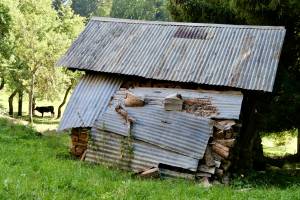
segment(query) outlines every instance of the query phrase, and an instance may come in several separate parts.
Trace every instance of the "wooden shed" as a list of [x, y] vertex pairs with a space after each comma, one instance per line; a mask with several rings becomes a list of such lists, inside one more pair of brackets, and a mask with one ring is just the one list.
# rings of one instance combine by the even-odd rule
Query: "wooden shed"
[[[72, 129], [72, 153], [88, 161], [109, 165], [143, 174], [158, 172], [162, 175], [184, 177], [193, 179], [203, 177], [222, 178], [227, 172], [233, 160], [238, 160], [240, 155], [234, 150], [240, 140], [245, 150], [248, 144], [242, 142], [251, 134], [252, 116], [255, 111], [255, 98], [258, 93], [272, 92], [285, 32], [284, 27], [252, 26], [141, 21], [106, 18], [92, 18], [84, 30], [63, 57], [58, 61], [57, 65], [86, 72], [72, 94], [60, 123], [59, 130]], [[253, 145], [249, 140], [249, 146]]]

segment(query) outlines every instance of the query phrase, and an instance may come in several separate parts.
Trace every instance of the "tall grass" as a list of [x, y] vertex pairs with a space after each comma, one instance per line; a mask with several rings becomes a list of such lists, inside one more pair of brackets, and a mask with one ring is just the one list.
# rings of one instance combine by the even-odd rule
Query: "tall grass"
[[298, 173], [294, 174], [269, 172], [265, 174], [253, 174], [249, 178], [236, 177], [231, 186], [226, 186], [218, 185], [208, 188], [201, 187], [201, 184], [191, 181], [179, 180], [172, 179], [166, 180], [145, 180], [134, 177], [129, 173], [119, 171], [115, 169], [110, 169], [103, 166], [90, 164], [73, 159], [68, 152], [69, 139], [68, 135], [58, 135], [54, 133], [41, 134], [29, 127], [12, 123], [6, 119], [0, 119], [0, 199], [31, 199], [59, 199], [63, 200], [74, 199], [179, 199], [220, 199], [224, 200], [229, 199], [300, 199], [300, 178]]

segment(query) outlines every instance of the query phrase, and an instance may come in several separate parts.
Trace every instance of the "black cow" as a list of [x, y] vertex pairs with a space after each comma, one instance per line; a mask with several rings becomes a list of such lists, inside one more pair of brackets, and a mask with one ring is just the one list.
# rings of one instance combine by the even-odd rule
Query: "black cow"
[[45, 111], [46, 113], [49, 112], [51, 112], [51, 116], [54, 117], [54, 107], [52, 106], [47, 106], [43, 107], [37, 107], [33, 110], [36, 110], [42, 114], [42, 118], [44, 113]]

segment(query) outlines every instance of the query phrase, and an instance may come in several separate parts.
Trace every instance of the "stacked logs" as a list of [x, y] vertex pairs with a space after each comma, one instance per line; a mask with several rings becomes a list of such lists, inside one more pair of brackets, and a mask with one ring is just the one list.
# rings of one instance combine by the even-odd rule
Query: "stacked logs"
[[238, 134], [238, 129], [239, 125], [235, 121], [231, 120], [222, 120], [218, 121], [215, 121], [214, 126], [214, 131], [213, 136], [210, 141], [205, 153], [204, 158], [199, 165], [197, 175], [196, 173], [197, 178], [219, 179], [224, 183], [228, 183], [228, 175], [229, 177], [228, 171], [231, 165], [232, 151], [233, 146], [234, 148], [236, 138]]
[[71, 132], [71, 154], [79, 158], [82, 158], [87, 150], [88, 142], [89, 129], [85, 128], [73, 128]]

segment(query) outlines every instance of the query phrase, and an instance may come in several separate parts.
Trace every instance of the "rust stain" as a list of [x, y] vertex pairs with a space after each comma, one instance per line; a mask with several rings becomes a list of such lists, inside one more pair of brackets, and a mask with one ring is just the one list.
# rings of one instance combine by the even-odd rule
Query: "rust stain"
[[208, 34], [203, 28], [191, 29], [189, 30], [185, 27], [179, 27], [175, 33], [173, 37], [176, 38], [193, 39], [200, 39], [204, 40], [207, 39]]
[[183, 110], [187, 112], [187, 113], [191, 113], [197, 115], [197, 116], [208, 117], [213, 115], [217, 115], [218, 113], [217, 107], [212, 104], [211, 98], [197, 98], [195, 99], [188, 99], [184, 100], [183, 105]]
[[235, 63], [233, 67], [234, 70], [233, 71], [231, 74], [229, 86], [233, 86], [237, 84], [238, 80], [241, 76], [241, 72], [245, 63], [248, 62], [250, 57], [252, 53], [252, 49], [255, 41], [255, 37], [250, 35], [249, 35], [245, 38], [241, 51], [240, 49], [240, 54], [235, 62]]

